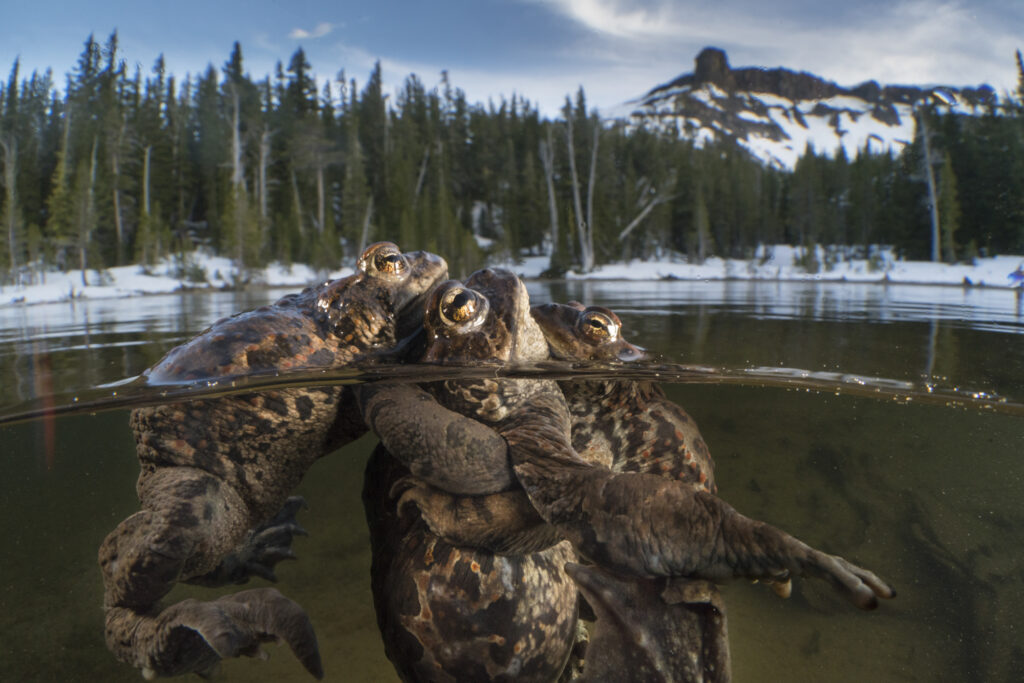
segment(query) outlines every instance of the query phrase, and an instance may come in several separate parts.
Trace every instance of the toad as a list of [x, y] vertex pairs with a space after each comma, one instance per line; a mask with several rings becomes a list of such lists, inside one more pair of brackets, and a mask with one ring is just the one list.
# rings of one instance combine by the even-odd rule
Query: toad
[[[415, 413], [412, 427], [416, 434], [409, 434], [388, 417], [373, 421], [385, 444], [425, 438], [423, 445], [439, 457], [427, 459], [401, 457], [404, 466], [379, 447], [368, 465], [364, 496], [373, 547], [372, 582], [374, 601], [387, 655], [404, 681], [483, 680], [553, 681], [564, 669], [577, 638], [577, 589], [563, 567], [576, 557], [570, 545], [556, 537], [511, 540], [497, 552], [437, 536], [418, 515], [402, 515], [389, 494], [392, 485], [408, 486], [408, 469], [435, 484], [459, 490], [459, 502], [486, 500], [494, 512], [492, 497], [473, 494], [512, 490], [533, 511], [515, 480], [501, 441], [501, 466], [488, 465], [488, 452], [457, 447], [463, 440], [451, 437], [465, 429], [464, 423], [481, 424], [460, 415], [433, 413], [425, 420], [423, 409], [439, 405], [426, 393], [414, 392], [398, 413]], [[513, 361], [547, 355], [543, 336], [524, 342], [515, 332], [529, 312], [518, 306], [519, 280], [492, 279], [486, 271], [467, 280], [473, 291], [454, 281], [441, 285], [431, 296], [423, 317], [428, 345], [426, 360], [439, 362], [467, 357], [460, 344], [469, 338], [474, 358]], [[456, 324], [479, 305], [481, 318], [465, 329]], [[392, 405], [383, 397], [373, 404], [386, 411]], [[436, 388], [441, 392], [460, 383], [447, 382]], [[375, 395], [373, 387], [359, 390], [362, 395]], [[445, 440], [445, 447], [436, 450], [438, 440]], [[480, 519], [484, 531], [488, 520]]]
[[[726, 681], [731, 677], [724, 606], [716, 586], [708, 581], [636, 579], [617, 577], [598, 568], [569, 564], [566, 568], [599, 618], [588, 651], [597, 655], [586, 660], [585, 679], [646, 680]], [[588, 461], [600, 463], [619, 471], [646, 471], [687, 482], [696, 489], [713, 490], [713, 463], [693, 420], [652, 383], [621, 380], [559, 382], [572, 414], [572, 446]], [[401, 482], [399, 508], [415, 502], [431, 531], [454, 543], [508, 553], [525, 539], [545, 537], [538, 525], [545, 525], [521, 489], [480, 497], [452, 495], [411, 476]], [[585, 308], [574, 301], [571, 305], [549, 304], [533, 307], [531, 313], [541, 327], [552, 355], [561, 360], [617, 362], [644, 359], [644, 351], [629, 343], [621, 334], [622, 325], [616, 313], [602, 307]], [[673, 596], [668, 603], [661, 596]]]
[[[314, 631], [304, 610], [272, 588], [249, 590], [207, 602], [186, 600], [162, 609], [159, 601], [180, 581], [213, 585], [244, 581], [252, 574], [272, 577], [274, 564], [289, 554], [290, 535], [301, 531], [294, 523], [295, 500], [288, 497], [313, 462], [366, 431], [349, 389], [334, 386], [260, 391], [135, 409], [130, 418], [141, 466], [137, 489], [142, 509], [122, 522], [103, 542], [98, 555], [105, 588], [104, 602], [107, 645], [119, 659], [140, 669], [147, 677], [209, 671], [221, 658], [257, 654], [261, 642], [278, 639], [287, 642], [309, 672], [320, 678], [322, 670]], [[426, 252], [403, 254], [392, 243], [377, 243], [363, 251], [355, 274], [281, 299], [274, 304], [219, 321], [192, 340], [176, 348], [144, 374], [151, 383], [181, 382], [300, 369], [336, 368], [391, 352], [405, 336], [420, 329], [424, 295], [447, 274], [444, 259]]]
[[[878, 597], [893, 597], [892, 589], [871, 572], [816, 550], [770, 525], [743, 516], [703, 487], [708, 478], [687, 482], [643, 472], [620, 472], [586, 461], [571, 447], [569, 407], [555, 383], [547, 380], [492, 379], [449, 381], [434, 395], [448, 408], [494, 427], [508, 441], [508, 452], [517, 483], [523, 487], [535, 511], [588, 560], [613, 573], [641, 578], [678, 577], [716, 581], [742, 577], [784, 584], [794, 575], [813, 575], [828, 580], [860, 608], [875, 608]], [[485, 355], [495, 339], [507, 339], [522, 359], [541, 359], [548, 355], [539, 326], [529, 315], [525, 289], [512, 274], [487, 270], [473, 275], [473, 285], [492, 291], [500, 285], [517, 293], [501, 297], [499, 303], [516, 307], [497, 316], [488, 296], [470, 287], [448, 287], [440, 310], [448, 312], [439, 317], [446, 334], [434, 334], [425, 358], [450, 362], [508, 361], [508, 356]], [[415, 413], [399, 409], [406, 400], [394, 392], [369, 396], [365, 402], [366, 416], [391, 452], [408, 464], [433, 458], [423, 431], [417, 431]], [[389, 441], [388, 433], [403, 435]]]
[[[572, 564], [565, 567], [596, 616], [582, 680], [724, 682], [732, 679], [724, 601], [715, 583], [698, 579], [646, 579], [618, 576], [600, 568]], [[606, 462], [612, 470], [622, 472], [645, 472], [685, 482], [698, 491], [717, 492], [711, 455], [693, 419], [653, 383], [624, 380], [559, 381], [572, 416], [572, 446], [585, 460]], [[567, 305], [552, 303], [532, 307], [532, 315], [542, 329], [554, 358], [570, 361], [627, 362], [643, 358], [645, 354], [622, 337], [623, 326], [616, 313], [606, 308], [571, 302]]]

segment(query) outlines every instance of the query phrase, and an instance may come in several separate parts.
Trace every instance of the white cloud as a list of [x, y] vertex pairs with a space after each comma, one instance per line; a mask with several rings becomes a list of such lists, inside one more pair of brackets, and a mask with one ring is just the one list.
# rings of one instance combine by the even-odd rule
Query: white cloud
[[292, 39], [315, 39], [324, 37], [332, 32], [334, 25], [327, 22], [319, 23], [310, 31], [300, 28], [293, 29], [287, 36]]
[[726, 48], [733, 66], [753, 65], [809, 71], [848, 86], [870, 79], [890, 84], [924, 84], [975, 85], [986, 81], [998, 89], [1013, 88], [1017, 77], [1013, 57], [1024, 22], [1024, 3], [909, 0], [858, 3], [829, 6], [797, 0], [778, 3], [749, 2], [713, 3], [700, 1], [638, 0], [523, 0], [544, 5], [584, 28], [584, 37], [565, 46], [563, 57], [580, 56], [592, 63], [596, 60], [639, 76], [650, 73], [655, 77], [628, 96], [635, 96], [672, 76], [692, 70], [690, 60], [705, 45]]
[[[416, 73], [429, 89], [439, 83], [441, 70], [448, 69], [452, 85], [463, 89], [471, 103], [493, 101], [519, 93], [538, 105], [544, 116], [557, 116], [566, 96], [584, 86], [589, 103], [607, 114], [652, 88], [692, 69], [692, 61], [702, 47], [713, 45], [726, 49], [733, 66], [783, 67], [808, 71], [847, 86], [871, 79], [890, 84], [974, 85], [987, 81], [998, 89], [1012, 88], [1017, 79], [1013, 55], [1024, 18], [1001, 19], [997, 12], [956, 0], [877, 0], [869, 12], [860, 0], [841, 17], [811, 0], [790, 0], [782, 7], [764, 8], [759, 0], [739, 0], [727, 4], [703, 1], [673, 2], [666, 0], [520, 0], [544, 5], [567, 16], [583, 29], [546, 49], [545, 66], [523, 65], [511, 61], [501, 67], [478, 68], [469, 61], [395, 59], [391, 48], [339, 42], [336, 38], [318, 43], [318, 50], [309, 56], [317, 67], [341, 65], [361, 89], [374, 63], [380, 60], [386, 93], [396, 93], [409, 73]], [[292, 37], [324, 37], [339, 25], [321, 24], [310, 31], [293, 31]], [[815, 17], [805, 11], [811, 4], [821, 9]], [[1017, 9], [1002, 14], [1021, 15]]]
[[674, 18], [671, 4], [656, 5], [650, 9], [637, 7], [635, 2], [622, 3], [616, 0], [541, 0], [592, 31], [613, 36], [640, 39], [651, 37], [661, 37], [678, 36], [683, 27]]

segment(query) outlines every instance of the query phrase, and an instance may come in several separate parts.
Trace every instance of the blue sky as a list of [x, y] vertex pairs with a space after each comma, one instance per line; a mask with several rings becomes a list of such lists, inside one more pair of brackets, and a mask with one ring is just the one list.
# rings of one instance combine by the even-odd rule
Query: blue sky
[[472, 102], [516, 92], [539, 104], [545, 113], [553, 114], [566, 95], [583, 85], [591, 103], [607, 111], [692, 68], [694, 55], [707, 44], [727, 49], [732, 66], [781, 66], [813, 72], [847, 86], [872, 78], [884, 83], [974, 85], [987, 82], [1000, 91], [1016, 87], [1015, 49], [1024, 48], [1024, 0], [849, 0], [841, 4], [816, 0], [683, 0], [435, 0], [431, 2], [292, 0], [288, 2], [220, 0], [65, 2], [4, 0], [0, 13], [0, 73], [5, 78], [16, 56], [21, 58], [22, 74], [52, 66], [59, 82], [72, 68], [90, 32], [102, 43], [117, 28], [124, 58], [148, 71], [162, 52], [171, 71], [179, 76], [224, 64], [235, 40], [241, 42], [247, 71], [259, 79], [302, 45], [319, 79], [333, 79], [342, 69], [362, 85], [375, 61], [381, 61], [388, 88], [396, 89], [408, 73], [416, 73], [429, 86], [437, 83], [441, 70], [448, 70], [453, 84], [464, 89]]

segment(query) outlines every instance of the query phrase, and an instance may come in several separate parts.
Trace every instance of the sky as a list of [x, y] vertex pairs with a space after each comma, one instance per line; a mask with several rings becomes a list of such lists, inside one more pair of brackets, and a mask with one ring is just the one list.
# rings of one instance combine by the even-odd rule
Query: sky
[[0, 0], [0, 74], [4, 79], [16, 59], [20, 59], [22, 76], [51, 67], [58, 83], [71, 71], [90, 33], [101, 43], [116, 29], [124, 60], [148, 73], [161, 53], [170, 72], [180, 77], [224, 65], [236, 40], [241, 43], [245, 68], [255, 80], [274, 72], [277, 61], [285, 64], [300, 45], [321, 82], [336, 79], [341, 72], [362, 86], [376, 61], [380, 61], [387, 91], [395, 92], [411, 72], [432, 88], [446, 69], [453, 86], [463, 89], [471, 102], [485, 102], [519, 94], [536, 104], [544, 115], [555, 116], [565, 97], [583, 86], [589, 103], [606, 113], [693, 68], [693, 59], [706, 45], [726, 49], [731, 66], [783, 67], [814, 73], [845, 86], [873, 79], [886, 84], [969, 86], [987, 83], [1001, 93], [1016, 88], [1015, 50], [1024, 47], [1024, 0], [779, 0], [433, 0], [429, 2], [322, 0], [175, 0], [106, 0], [92, 3], [49, 0]]

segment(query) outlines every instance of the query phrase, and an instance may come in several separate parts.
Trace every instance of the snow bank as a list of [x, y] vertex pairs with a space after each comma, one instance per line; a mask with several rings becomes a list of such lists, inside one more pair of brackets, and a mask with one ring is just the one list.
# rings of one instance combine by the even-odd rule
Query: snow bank
[[[0, 287], [0, 305], [27, 304], [63, 301], [76, 298], [102, 299], [166, 293], [186, 289], [220, 289], [234, 287], [238, 282], [238, 272], [229, 259], [197, 252], [188, 256], [184, 264], [168, 259], [147, 270], [138, 265], [109, 268], [102, 272], [86, 271], [85, 285], [80, 270], [45, 273], [45, 282], [37, 284]], [[351, 268], [330, 272], [318, 272], [309, 266], [274, 263], [264, 268], [248, 273], [248, 282], [255, 285], [302, 287], [325, 280], [344, 276], [353, 272]]]
[[[590, 274], [566, 273], [569, 279], [633, 280], [679, 279], [684, 280], [718, 280], [733, 279], [840, 282], [867, 282], [940, 285], [979, 286], [1006, 288], [1021, 286], [1020, 279], [1011, 278], [1011, 273], [1024, 273], [1024, 256], [1003, 256], [977, 259], [974, 264], [951, 264], [896, 260], [889, 250], [878, 250], [873, 259], [839, 258], [831, 263], [824, 248], [817, 247], [813, 261], [817, 263], [816, 270], [800, 264], [807, 262], [803, 249], [786, 245], [760, 246], [752, 260], [709, 258], [702, 264], [688, 263], [682, 260], [638, 261], [600, 266]], [[518, 264], [496, 264], [510, 268], [524, 277], [538, 277], [548, 266], [548, 257], [531, 257]]]
[[[818, 247], [810, 270], [802, 249], [784, 245], [759, 247], [752, 260], [709, 258], [702, 264], [688, 263], [682, 260], [638, 261], [600, 266], [590, 274], [567, 273], [568, 279], [633, 280], [715, 280], [736, 279], [759, 280], [879, 282], [1009, 288], [1024, 285], [1024, 256], [1003, 256], [979, 259], [972, 265], [901, 261], [895, 259], [889, 251], [878, 251], [872, 259], [829, 259], [824, 248]], [[196, 252], [187, 259], [192, 279], [181, 277], [182, 265], [170, 260], [146, 271], [137, 265], [106, 269], [102, 274], [88, 270], [87, 285], [83, 285], [81, 270], [65, 273], [47, 272], [45, 284], [0, 287], [0, 306], [62, 301], [74, 298], [102, 299], [164, 293], [185, 289], [222, 289], [236, 285], [237, 272], [228, 259]], [[319, 272], [305, 264], [288, 266], [277, 263], [249, 274], [249, 283], [265, 286], [300, 287], [351, 274], [350, 268], [329, 272]], [[549, 267], [547, 256], [532, 256], [518, 261], [491, 264], [508, 268], [526, 278], [537, 278]]]

